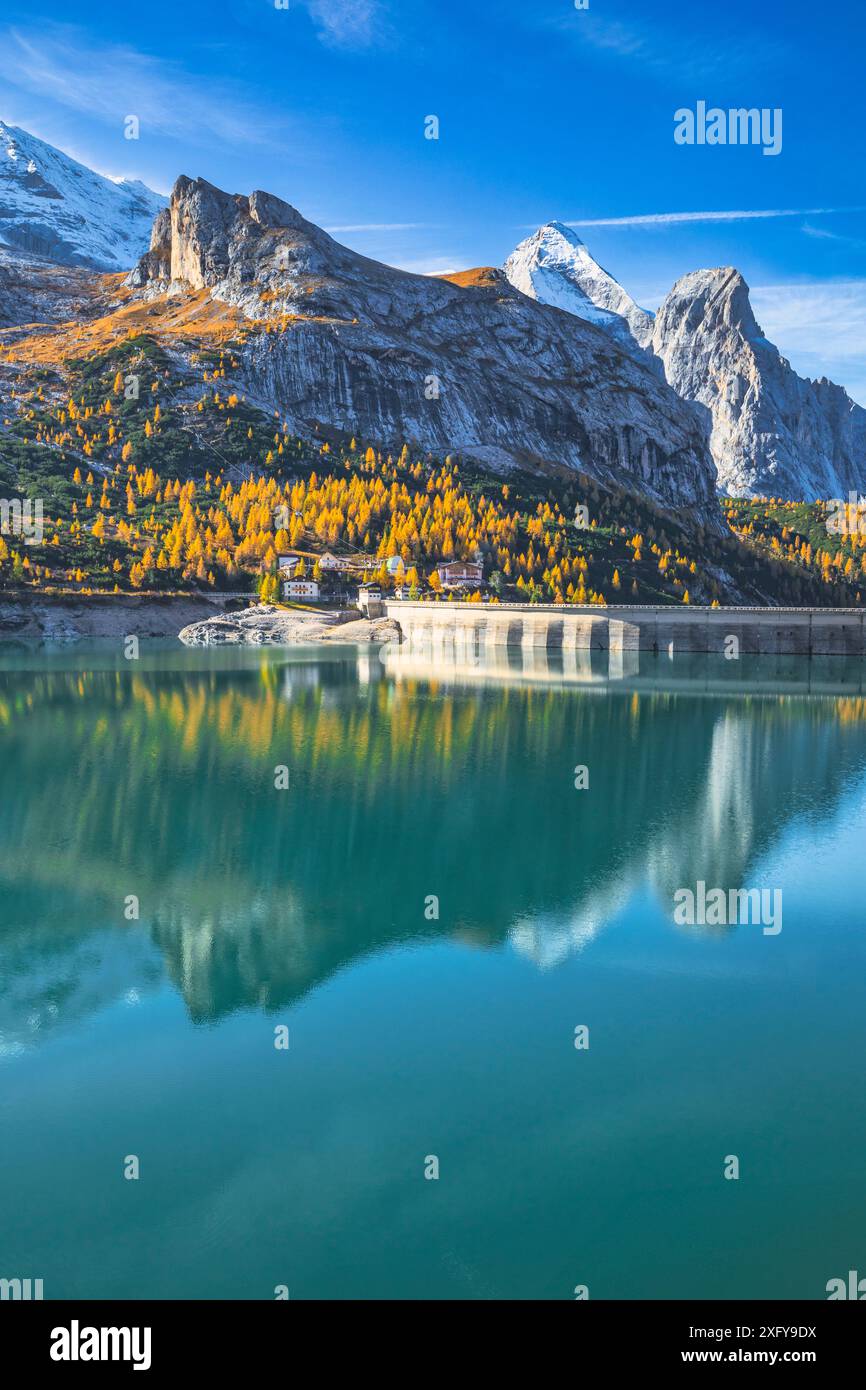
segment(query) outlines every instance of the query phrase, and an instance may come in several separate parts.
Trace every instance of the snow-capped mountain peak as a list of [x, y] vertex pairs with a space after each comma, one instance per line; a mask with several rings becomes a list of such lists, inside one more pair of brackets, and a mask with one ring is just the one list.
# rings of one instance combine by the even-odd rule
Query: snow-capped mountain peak
[[505, 273], [512, 286], [538, 301], [560, 308], [610, 331], [621, 340], [645, 349], [651, 340], [653, 329], [652, 315], [640, 308], [611, 275], [598, 264], [574, 229], [553, 220], [541, 227], [518, 246], [505, 263]]
[[0, 245], [62, 264], [113, 270], [129, 269], [148, 246], [152, 222], [167, 200], [137, 180], [106, 178], [25, 130], [0, 122]]
[[748, 285], [737, 268], [727, 266], [693, 271], [681, 276], [654, 316], [643, 310], [595, 260], [574, 230], [561, 222], [549, 222], [520, 244], [506, 262], [505, 274], [513, 286], [536, 300], [563, 309], [604, 329], [646, 363], [663, 372], [668, 383], [686, 401], [695, 403], [710, 428], [710, 443], [720, 489], [735, 495], [769, 495], [789, 497], [841, 497], [864, 486], [866, 449], [866, 413], [840, 386], [801, 379], [775, 346], [766, 339], [751, 307]]

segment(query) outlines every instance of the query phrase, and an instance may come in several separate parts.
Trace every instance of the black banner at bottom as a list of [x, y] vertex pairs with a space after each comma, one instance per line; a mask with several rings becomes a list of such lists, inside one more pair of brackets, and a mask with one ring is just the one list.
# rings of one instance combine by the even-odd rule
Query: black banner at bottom
[[[667, 1369], [711, 1365], [813, 1366], [825, 1373], [845, 1368], [850, 1373], [861, 1363], [866, 1317], [847, 1302], [575, 1302], [570, 1304], [447, 1302], [364, 1303], [268, 1302], [4, 1302], [0, 1303], [0, 1334], [5, 1365], [14, 1364], [19, 1375], [30, 1371], [60, 1376], [92, 1376], [101, 1369], [155, 1376], [186, 1371], [255, 1372], [269, 1362], [286, 1363], [286, 1354], [302, 1348], [328, 1369], [351, 1357], [353, 1371], [393, 1362], [407, 1372], [405, 1335], [417, 1336], [425, 1376], [441, 1364], [444, 1373], [455, 1371], [456, 1346], [441, 1335], [452, 1330], [475, 1338], [475, 1356], [461, 1343], [460, 1362], [483, 1359], [489, 1372], [500, 1357], [511, 1370], [522, 1349], [528, 1357], [540, 1351], [535, 1335], [579, 1337], [580, 1360], [595, 1355], [607, 1369]], [[499, 1340], [477, 1338], [489, 1329]], [[545, 1339], [545, 1355], [557, 1348]], [[298, 1342], [322, 1331], [324, 1338]]]

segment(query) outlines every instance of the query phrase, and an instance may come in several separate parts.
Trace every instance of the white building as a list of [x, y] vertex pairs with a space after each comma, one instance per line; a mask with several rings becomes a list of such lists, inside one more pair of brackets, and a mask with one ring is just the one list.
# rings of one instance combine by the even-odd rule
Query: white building
[[304, 599], [315, 602], [319, 600], [320, 592], [318, 583], [312, 580], [301, 579], [303, 580], [289, 580], [283, 582], [283, 597], [297, 599]]
[[347, 572], [355, 571], [363, 567], [364, 562], [363, 558], [337, 556], [329, 552], [324, 552], [318, 559], [319, 566], [324, 571]]
[[360, 611], [367, 617], [382, 617], [385, 613], [380, 587], [372, 585], [363, 585], [359, 587], [357, 605]]
[[460, 560], [443, 563], [437, 566], [437, 570], [443, 589], [454, 589], [480, 585], [483, 581], [483, 566], [477, 562]]

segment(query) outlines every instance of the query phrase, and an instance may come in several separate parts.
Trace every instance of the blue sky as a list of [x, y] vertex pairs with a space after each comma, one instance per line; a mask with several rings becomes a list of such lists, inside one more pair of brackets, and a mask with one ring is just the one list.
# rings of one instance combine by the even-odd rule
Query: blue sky
[[[594, 0], [581, 12], [571, 0], [289, 0], [285, 10], [269, 0], [134, 5], [42, 3], [38, 11], [11, 0], [0, 24], [0, 118], [24, 127], [106, 173], [132, 175], [167, 191], [177, 174], [201, 175], [232, 191], [273, 190], [358, 251], [424, 272], [499, 263], [523, 236], [549, 218], [575, 222], [593, 253], [640, 301], [654, 308], [678, 275], [703, 266], [734, 264], [745, 273], [762, 326], [804, 374], [829, 374], [866, 404], [866, 195], [864, 168], [866, 18], [862, 4], [815, 5], [804, 0], [737, 0], [686, 7], [668, 0]], [[770, 158], [755, 146], [679, 146], [673, 141], [674, 111], [703, 100], [710, 106], [782, 108], [783, 151]], [[124, 140], [123, 121], [129, 113], [140, 116], [140, 140]], [[435, 113], [441, 122], [438, 141], [424, 139], [424, 118]]]

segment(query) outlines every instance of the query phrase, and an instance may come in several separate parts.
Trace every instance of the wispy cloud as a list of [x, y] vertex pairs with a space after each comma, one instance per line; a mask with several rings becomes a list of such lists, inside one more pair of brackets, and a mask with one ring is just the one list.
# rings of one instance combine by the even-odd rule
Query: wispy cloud
[[126, 45], [99, 44], [75, 26], [45, 23], [37, 31], [11, 27], [0, 34], [0, 77], [12, 87], [117, 125], [119, 132], [127, 115], [138, 116], [143, 138], [149, 130], [206, 143], [218, 138], [234, 144], [244, 142], [267, 146], [274, 140], [268, 118], [235, 96], [229, 87], [209, 81], [203, 84], [178, 65]]
[[804, 284], [779, 284], [751, 287], [751, 299], [758, 319], [767, 337], [775, 343], [800, 373], [813, 377], [826, 376], [843, 385], [859, 403], [866, 405], [866, 278]]
[[759, 219], [769, 219], [791, 217], [827, 215], [866, 211], [865, 207], [851, 208], [824, 208], [676, 212], [647, 214], [622, 217], [569, 220], [564, 224], [573, 227], [633, 227], [689, 223], [717, 223]]
[[822, 228], [814, 227], [807, 223], [801, 229], [804, 234], [812, 238], [828, 241], [860, 250], [866, 250], [866, 240]]
[[329, 225], [324, 228], [329, 234], [346, 233], [372, 233], [393, 232], [424, 229], [432, 225], [423, 223], [370, 223], [364, 224]]
[[[618, 20], [606, 20], [593, 16], [588, 23], [581, 18], [573, 19], [569, 15], [568, 22], [570, 26], [575, 23], [584, 25], [576, 32], [580, 41], [598, 49], [610, 52], [621, 57], [646, 59], [652, 52], [652, 45], [649, 35]], [[566, 22], [563, 18], [560, 22], [560, 27], [564, 27]]]
[[393, 262], [396, 268], [420, 275], [433, 276], [457, 273], [461, 267], [453, 258], [435, 257], [404, 259]]
[[366, 48], [383, 38], [386, 31], [386, 18], [384, 5], [378, 0], [303, 0], [313, 20], [320, 38], [333, 46], [345, 48]]
[[560, 15], [550, 23], [561, 35], [567, 35], [584, 50], [594, 51], [602, 56], [633, 63], [660, 76], [692, 79], [759, 68], [763, 71], [769, 65], [779, 66], [789, 54], [791, 45], [776, 32], [758, 36], [752, 27], [748, 36], [727, 37], [715, 26], [711, 36], [695, 27], [690, 33], [682, 23], [675, 26], [652, 20], [637, 24], [631, 24], [596, 13], [576, 12]]

